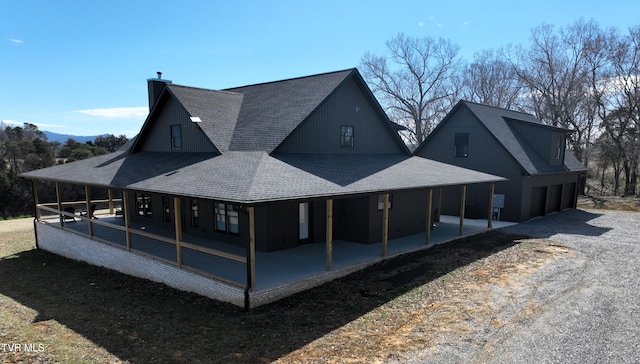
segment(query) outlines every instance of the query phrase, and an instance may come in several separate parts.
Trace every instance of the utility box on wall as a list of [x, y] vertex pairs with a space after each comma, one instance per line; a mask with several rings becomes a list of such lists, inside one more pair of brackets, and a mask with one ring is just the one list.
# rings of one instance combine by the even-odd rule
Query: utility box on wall
[[505, 195], [503, 194], [494, 194], [493, 199], [493, 211], [492, 220], [500, 221], [500, 219], [501, 209], [504, 208]]

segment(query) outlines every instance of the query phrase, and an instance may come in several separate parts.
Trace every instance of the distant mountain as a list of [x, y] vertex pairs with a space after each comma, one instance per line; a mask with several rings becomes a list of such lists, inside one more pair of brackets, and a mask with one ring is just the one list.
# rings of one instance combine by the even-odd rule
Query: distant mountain
[[94, 141], [96, 137], [100, 136], [109, 135], [107, 134], [91, 136], [80, 136], [65, 134], [60, 134], [47, 131], [43, 131], [47, 137], [48, 142], [52, 142], [56, 141], [64, 144], [67, 140], [67, 139], [71, 138], [80, 143], [84, 143], [88, 141]]

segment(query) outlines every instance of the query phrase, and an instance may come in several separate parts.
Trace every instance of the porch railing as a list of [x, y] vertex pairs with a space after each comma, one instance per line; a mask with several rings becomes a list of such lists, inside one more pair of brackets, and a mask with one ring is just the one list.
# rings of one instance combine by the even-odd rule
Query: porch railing
[[[247, 283], [238, 281], [216, 274], [210, 273], [183, 263], [182, 258], [183, 248], [192, 250], [237, 262], [247, 264], [246, 257], [190, 243], [177, 238], [173, 238], [126, 226], [111, 223], [98, 219], [91, 219], [92, 211], [86, 211], [87, 204], [84, 200], [75, 202], [47, 203], [40, 203], [35, 206], [38, 210], [37, 217], [38, 221], [48, 223], [55, 219], [60, 229], [92, 239], [112, 246], [131, 251], [159, 260], [196, 273], [240, 287], [245, 287]], [[176, 261], [134, 248], [129, 234], [140, 236], [164, 243], [172, 244], [176, 250]], [[126, 245], [96, 236], [93, 230], [93, 224], [124, 232], [126, 239]], [[93, 216], [116, 216], [117, 209], [113, 207], [113, 202], [121, 203], [121, 200], [91, 200], [92, 204], [104, 206], [108, 203], [109, 208], [97, 209], [93, 212]], [[66, 226], [68, 219], [86, 221], [88, 228], [88, 234]], [[64, 207], [73, 207], [81, 205], [80, 214], [64, 211]]]

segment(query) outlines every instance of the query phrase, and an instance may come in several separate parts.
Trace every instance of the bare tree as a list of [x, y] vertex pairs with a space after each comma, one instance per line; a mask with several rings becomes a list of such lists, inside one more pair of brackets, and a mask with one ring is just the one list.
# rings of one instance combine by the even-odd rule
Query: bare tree
[[597, 95], [598, 109], [599, 115], [603, 121], [605, 131], [615, 144], [621, 157], [625, 176], [624, 195], [636, 195], [636, 190], [640, 161], [640, 25], [630, 29], [627, 35], [619, 38], [613, 44], [613, 49], [609, 54], [610, 68], [609, 78], [604, 79]]
[[516, 70], [511, 63], [504, 58], [502, 49], [497, 51], [491, 50], [485, 50], [475, 53], [473, 62], [467, 66], [464, 75], [464, 98], [471, 101], [502, 108], [517, 110], [521, 110], [522, 94], [524, 88], [519, 79]]
[[401, 34], [386, 42], [388, 56], [377, 56], [367, 52], [362, 58], [360, 68], [373, 91], [394, 121], [407, 127], [409, 132], [409, 143], [416, 144], [421, 143], [435, 126], [457, 102], [460, 89], [460, 82], [454, 82], [460, 71], [462, 64], [458, 56], [459, 47], [444, 39], [422, 38], [413, 38]]
[[588, 99], [590, 66], [586, 56], [593, 44], [592, 39], [602, 32], [596, 22], [580, 20], [557, 33], [552, 26], [545, 23], [533, 29], [530, 48], [519, 48], [517, 68], [518, 77], [528, 86], [530, 106], [538, 118], [552, 125], [564, 127], [574, 131], [569, 137], [571, 148], [578, 159], [583, 160], [583, 153], [595, 120], [584, 116], [589, 114], [588, 108], [594, 106]]

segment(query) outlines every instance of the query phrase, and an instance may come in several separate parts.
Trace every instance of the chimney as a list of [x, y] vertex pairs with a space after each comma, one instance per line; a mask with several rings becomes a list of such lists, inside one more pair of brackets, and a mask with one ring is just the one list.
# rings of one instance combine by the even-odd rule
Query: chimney
[[149, 110], [151, 111], [156, 103], [166, 84], [173, 82], [169, 80], [165, 80], [161, 78], [163, 72], [157, 71], [157, 78], [153, 78], [147, 79], [148, 86], [148, 90]]

